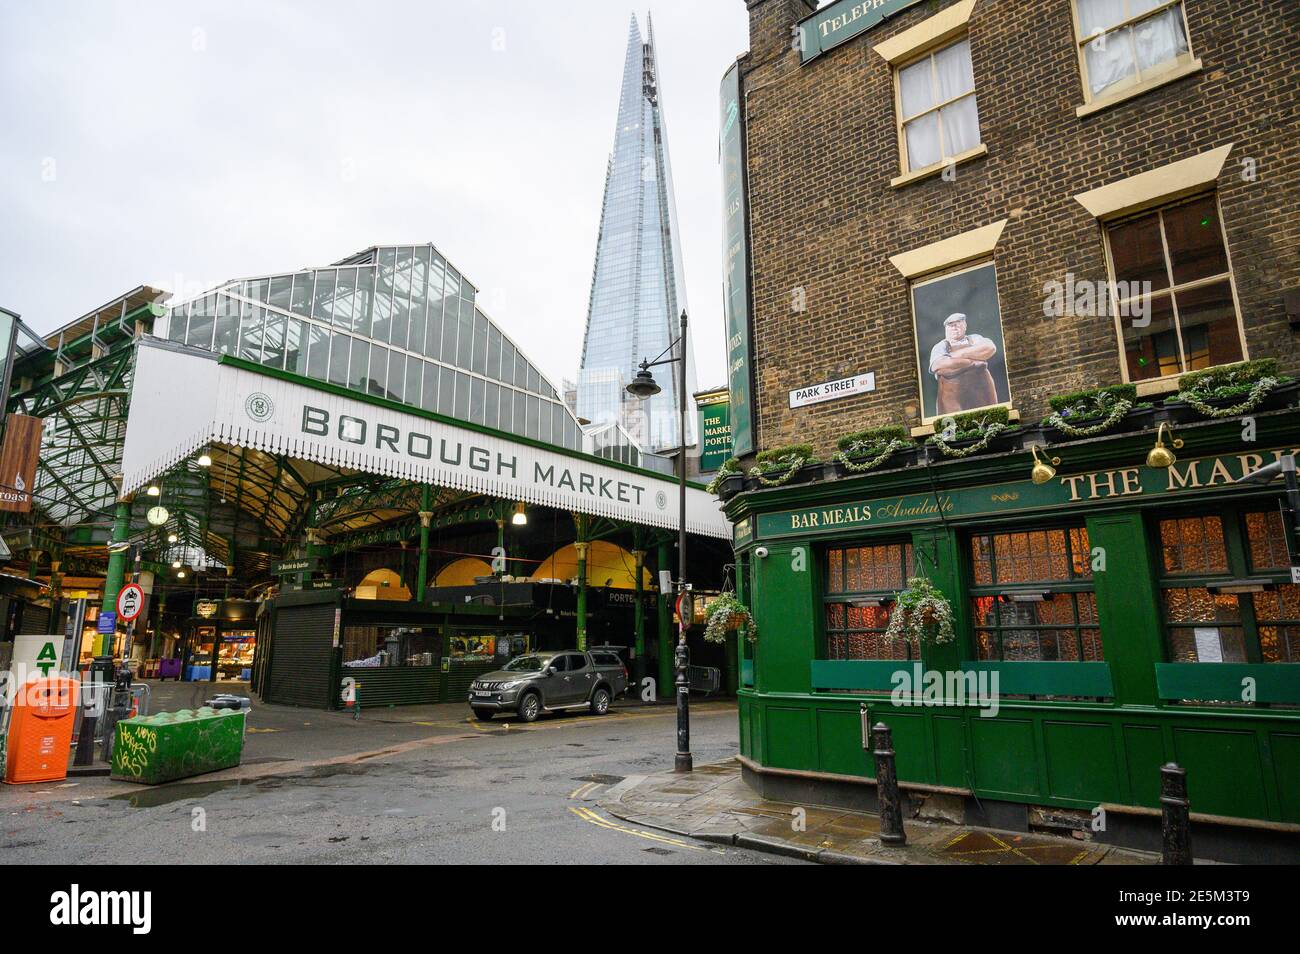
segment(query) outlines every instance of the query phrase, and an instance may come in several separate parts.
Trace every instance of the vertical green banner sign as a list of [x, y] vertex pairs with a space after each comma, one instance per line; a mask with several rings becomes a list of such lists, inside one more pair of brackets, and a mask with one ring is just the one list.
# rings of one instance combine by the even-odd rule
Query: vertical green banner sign
[[734, 64], [723, 77], [720, 92], [719, 156], [722, 168], [724, 240], [723, 259], [724, 281], [724, 314], [727, 339], [728, 377], [731, 434], [734, 455], [741, 456], [754, 450], [751, 344], [750, 339], [750, 287], [743, 103], [739, 64]]
[[700, 468], [702, 473], [716, 472], [726, 460], [733, 456], [730, 416], [730, 403], [724, 400], [699, 404], [701, 445]]

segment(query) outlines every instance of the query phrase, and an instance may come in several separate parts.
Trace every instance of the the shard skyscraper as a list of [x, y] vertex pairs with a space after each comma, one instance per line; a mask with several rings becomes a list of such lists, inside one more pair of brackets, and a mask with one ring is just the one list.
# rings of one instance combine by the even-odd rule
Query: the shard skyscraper
[[695, 405], [691, 396], [696, 389], [694, 361], [689, 348], [684, 380], [680, 361], [652, 369], [663, 391], [647, 400], [637, 400], [623, 390], [643, 358], [654, 360], [678, 335], [678, 316], [687, 306], [666, 132], [662, 111], [652, 25], [647, 14], [647, 38], [643, 38], [634, 14], [630, 22], [613, 151], [608, 163], [577, 395], [577, 415], [596, 424], [619, 421], [647, 451], [668, 451], [681, 445], [678, 433], [678, 394], [686, 387], [688, 404], [686, 446], [694, 444]]

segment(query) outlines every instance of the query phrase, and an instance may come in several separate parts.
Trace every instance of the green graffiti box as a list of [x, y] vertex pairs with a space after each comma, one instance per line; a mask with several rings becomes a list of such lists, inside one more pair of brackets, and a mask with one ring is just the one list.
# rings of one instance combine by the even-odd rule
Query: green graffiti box
[[186, 709], [123, 720], [117, 724], [113, 752], [111, 778], [152, 785], [237, 766], [241, 762], [246, 713], [240, 710], [217, 710], [205, 707], [195, 710]]

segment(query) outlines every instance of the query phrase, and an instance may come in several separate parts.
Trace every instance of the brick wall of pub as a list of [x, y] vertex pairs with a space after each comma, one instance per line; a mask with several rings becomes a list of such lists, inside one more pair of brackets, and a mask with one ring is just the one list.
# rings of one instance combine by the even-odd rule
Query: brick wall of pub
[[[1107, 279], [1102, 229], [1073, 195], [1233, 142], [1218, 187], [1250, 358], [1277, 357], [1292, 374], [1300, 370], [1296, 334], [1289, 329], [1282, 293], [1300, 287], [1300, 5], [1293, 0], [1185, 0], [1192, 50], [1204, 65], [1200, 72], [1081, 119], [1074, 112], [1084, 102], [1069, 0], [978, 0], [968, 26], [981, 130], [989, 154], [959, 165], [953, 182], [935, 177], [893, 189], [889, 181], [900, 173], [891, 71], [871, 47], [949, 6], [939, 0], [922, 2], [802, 67], [791, 47], [791, 27], [813, 7], [805, 0], [749, 0], [750, 44], [745, 69], [759, 448], [807, 440], [827, 452], [841, 434], [882, 423], [920, 423], [909, 286], [888, 258], [1005, 218], [1009, 221], [994, 252], [1013, 405], [1027, 422], [1042, 418], [1050, 395], [1123, 380], [1113, 318], [1043, 316], [1044, 285], [1072, 271], [1078, 279]], [[869, 371], [876, 372], [876, 392], [791, 411], [789, 389]], [[792, 313], [790, 296], [797, 286], [806, 290], [806, 313]], [[1241, 160], [1255, 159], [1257, 179], [1243, 182]]]

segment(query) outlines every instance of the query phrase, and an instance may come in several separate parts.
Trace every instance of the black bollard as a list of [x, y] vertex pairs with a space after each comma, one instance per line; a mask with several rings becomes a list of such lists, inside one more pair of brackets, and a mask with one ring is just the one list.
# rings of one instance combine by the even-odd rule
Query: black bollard
[[1187, 791], [1186, 770], [1172, 762], [1160, 767], [1161, 782], [1162, 828], [1162, 865], [1192, 865], [1193, 859], [1190, 843], [1190, 812]]
[[900, 797], [895, 766], [895, 754], [892, 747], [891, 731], [885, 723], [879, 722], [873, 728], [877, 794], [881, 824], [879, 836], [882, 843], [902, 845], [907, 842], [903, 824]]

